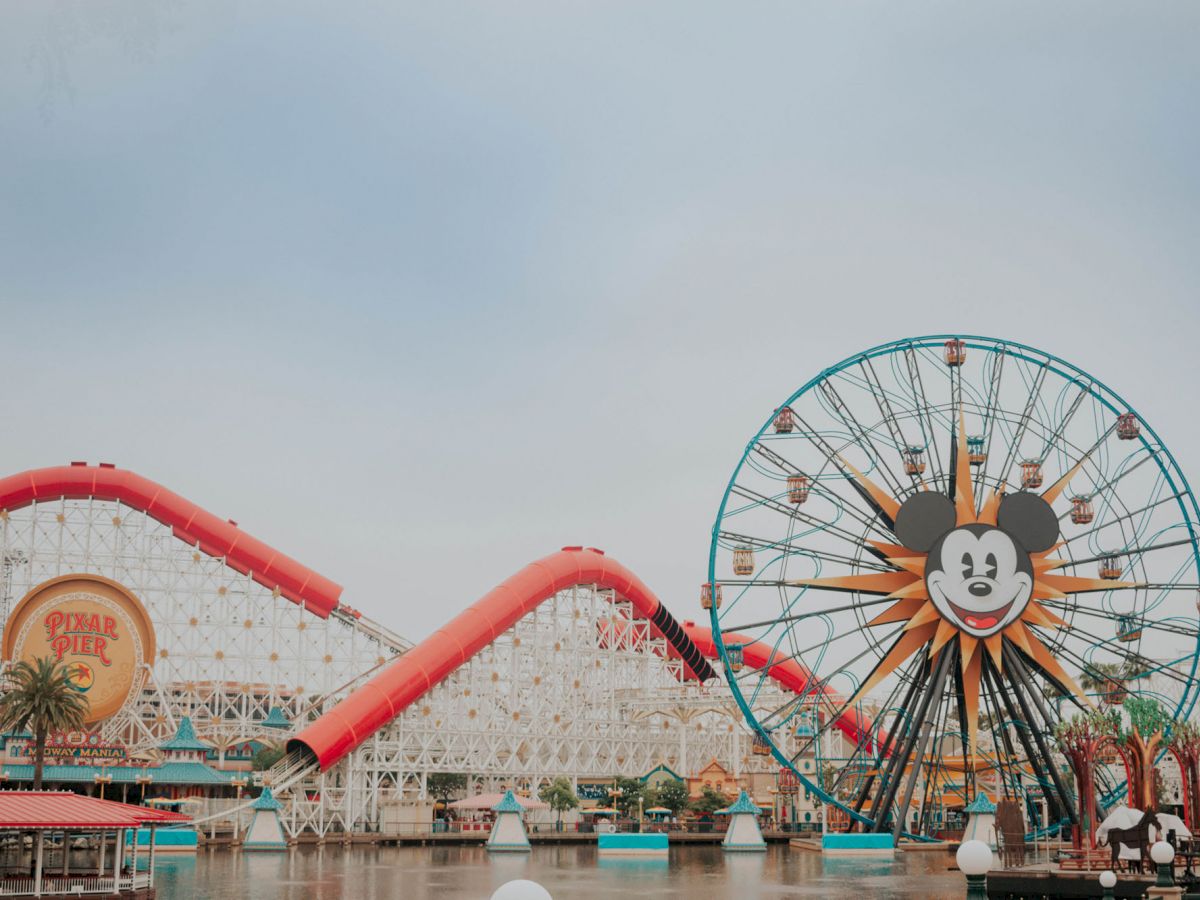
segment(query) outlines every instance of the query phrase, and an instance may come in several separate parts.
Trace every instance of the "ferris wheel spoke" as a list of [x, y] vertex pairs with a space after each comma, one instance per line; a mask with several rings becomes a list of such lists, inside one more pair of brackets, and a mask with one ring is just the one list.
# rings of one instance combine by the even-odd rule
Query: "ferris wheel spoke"
[[[835, 525], [829, 524], [806, 514], [800, 513], [794, 508], [741, 485], [731, 488], [731, 493], [760, 507], [783, 515], [790, 519], [794, 519], [830, 535], [850, 543], [857, 548], [861, 547], [861, 538]], [[864, 527], [870, 527], [879, 537], [888, 538], [890, 533], [883, 530], [880, 524], [863, 518]], [[857, 512], [851, 507], [842, 506], [843, 511], [855, 518]]]
[[915, 695], [923, 679], [922, 675], [928, 667], [928, 656], [922, 655], [913, 659], [909, 667], [911, 679], [907, 684], [904, 699], [898, 707], [892, 707], [891, 702], [901, 686], [906, 683], [902, 680], [897, 682], [884, 709], [888, 710], [893, 708], [897, 709], [882, 745], [883, 749], [877, 756], [872, 758], [874, 764], [859, 793], [854, 802], [855, 813], [860, 811], [879, 772], [880, 765], [893, 746], [899, 729], [902, 724], [907, 728], [911, 727], [911, 721], [904, 712], [911, 707]]
[[[1043, 600], [1039, 602], [1044, 605], [1111, 622], [1119, 622], [1122, 616], [1108, 613], [1102, 610], [1081, 606], [1066, 604], [1060, 601]], [[1148, 620], [1135, 617], [1137, 626], [1144, 628], [1148, 628], [1182, 636], [1193, 638], [1200, 638], [1200, 631], [1193, 629], [1188, 629], [1175, 625], [1167, 626], [1163, 622], [1155, 620]]]
[[846, 405], [830, 380], [826, 379], [818, 384], [840, 419], [846, 427], [857, 445], [863, 450], [895, 494], [902, 493], [901, 482], [896, 477], [866, 430]]
[[[1049, 368], [1049, 363], [1043, 363], [1037, 371], [1024, 408], [1017, 422], [1017, 429], [1009, 445], [1001, 470], [1001, 477], [1006, 477], [1008, 473], [1016, 462], [1016, 456], [1020, 451], [1021, 444], [1027, 431], [1043, 387]], [[1044, 459], [1044, 456], [1038, 458]]]
[[1109, 518], [1097, 523], [1095, 527], [1075, 535], [1061, 542], [1064, 547], [1084, 538], [1092, 537], [1108, 527], [1126, 522], [1132, 523], [1133, 519], [1172, 501], [1178, 501], [1186, 495], [1181, 492], [1178, 492], [1159, 498], [1135, 510], [1130, 511], [1114, 518]]
[[[719, 537], [733, 545], [745, 545], [757, 550], [768, 551], [793, 551], [792, 555], [814, 558], [827, 562], [885, 572], [892, 571], [891, 567], [880, 562], [870, 561], [802, 546], [790, 541], [774, 541], [730, 531], [721, 531]], [[760, 579], [754, 578], [746, 580], [731, 579], [722, 581], [723, 584], [759, 584], [782, 585], [786, 583], [782, 580]]]
[[992, 443], [996, 422], [996, 410], [1002, 379], [1004, 364], [1007, 355], [1005, 349], [1001, 349], [994, 360], [989, 385], [984, 423], [985, 444], [983, 460], [978, 466], [976, 471], [974, 492], [978, 510], [983, 501], [983, 488], [986, 483], [988, 466], [991, 455]]
[[779, 624], [793, 623], [810, 618], [890, 603], [894, 602], [893, 598], [885, 597], [877, 599], [866, 600], [831, 608], [808, 611], [801, 613], [784, 615], [776, 618], [732, 626], [720, 626], [719, 631], [722, 635], [744, 632]]
[[[1015, 730], [1038, 781], [1048, 787], [1052, 787], [1056, 802], [1060, 809], [1065, 811], [1073, 825], [1078, 822], [1070, 801], [1070, 794], [1064, 786], [1045, 743], [1045, 737], [1037, 727], [1026, 705], [1022, 692], [1014, 681], [1009, 680], [1011, 690], [1007, 692], [997, 688], [999, 695], [1007, 710], [1011, 721], [1024, 724], [1024, 729], [1018, 726]], [[1000, 676], [989, 656], [983, 658], [983, 669], [997, 686]], [[1048, 770], [1050, 779], [1045, 775]]]
[[[885, 536], [889, 533], [893, 524], [889, 515], [859, 483], [853, 472], [849, 470], [843, 457], [820, 436], [814, 436], [813, 441], [825, 455], [828, 462], [836, 468], [853, 490], [855, 495], [871, 510], [873, 516], [867, 520], [876, 531]], [[807, 424], [797, 416], [797, 421], [808, 428]]]
[[[1192, 545], [1191, 539], [1183, 539], [1172, 541], [1149, 545], [1142, 547], [1123, 548], [1118, 552], [1132, 563], [1135, 559], [1155, 551]], [[1108, 553], [1103, 553], [1096, 556], [1071, 560], [1060, 568], [1072, 568], [1086, 564], [1098, 562], [1114, 554]], [[1114, 586], [1113, 590], [1126, 589], [1132, 587], [1139, 588], [1144, 585], [1136, 585]]]
[[902, 450], [909, 445], [904, 436], [901, 421], [894, 413], [886, 392], [875, 371], [872, 361], [865, 356], [859, 363], [859, 368], [893, 440], [898, 449]]
[[942, 466], [936, 436], [940, 430], [934, 427], [933, 418], [920, 373], [919, 363], [912, 345], [908, 344], [904, 352], [910, 380], [919, 409], [923, 415], [928, 426], [928, 431], [926, 437], [927, 444], [933, 447], [935, 458], [935, 474], [932, 480], [936, 486], [939, 474], [946, 471]]

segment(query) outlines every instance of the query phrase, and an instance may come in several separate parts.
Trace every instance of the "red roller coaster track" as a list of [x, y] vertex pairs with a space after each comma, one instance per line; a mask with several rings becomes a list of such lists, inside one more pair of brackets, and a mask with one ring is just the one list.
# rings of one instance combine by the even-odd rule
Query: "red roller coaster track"
[[219, 518], [158, 484], [132, 472], [105, 463], [92, 467], [82, 462], [69, 465], [31, 470], [0, 479], [0, 511], [16, 510], [32, 504], [62, 499], [94, 499], [120, 502], [147, 515], [171, 529], [177, 538], [211, 556], [224, 558], [226, 564], [319, 616], [325, 618], [338, 606], [342, 587], [244, 532], [233, 523]]
[[533, 609], [557, 593], [574, 585], [595, 585], [612, 590], [632, 603], [639, 616], [649, 619], [657, 635], [665, 637], [673, 651], [681, 657], [687, 677], [705, 680], [713, 675], [711, 668], [650, 589], [623, 565], [593, 548], [567, 547], [523, 568], [359, 688], [288, 742], [289, 750], [307, 749], [325, 770], [335, 764]]

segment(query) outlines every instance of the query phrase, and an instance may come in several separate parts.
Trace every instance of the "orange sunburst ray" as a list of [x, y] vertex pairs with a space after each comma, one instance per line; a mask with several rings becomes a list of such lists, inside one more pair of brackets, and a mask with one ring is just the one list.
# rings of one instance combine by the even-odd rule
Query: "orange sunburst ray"
[[871, 620], [866, 623], [867, 627], [907, 620], [929, 602], [927, 599], [918, 597], [908, 597], [901, 599]]
[[839, 455], [838, 459], [843, 466], [850, 471], [863, 489], [868, 493], [871, 498], [890, 518], [894, 522], [899, 510], [900, 503], [886, 491], [877, 485], [845, 459]]
[[923, 579], [924, 578], [927, 562], [927, 557], [926, 555], [911, 557], [890, 557], [888, 561], [893, 565], [899, 568], [909, 572]]
[[895, 599], [912, 597], [924, 599], [930, 599], [923, 579], [915, 581], [910, 585], [893, 592], [886, 597], [890, 599], [895, 598]]
[[993, 634], [984, 639], [984, 643], [989, 654], [998, 672], [1003, 672], [1002, 652], [1003, 648], [1002, 638], [1002, 634]]
[[871, 540], [866, 541], [866, 543], [877, 550], [889, 559], [893, 557], [912, 557], [916, 552], [901, 545], [893, 544]]
[[1029, 633], [1022, 620], [1018, 620], [1004, 630], [1004, 634], [1012, 640], [1014, 644], [1022, 650], [1028, 655], [1032, 656], [1032, 650], [1028, 635]]
[[1086, 455], [1040, 496], [1047, 502], [1052, 504], [1061, 495], [1075, 475], [1076, 475], [1088, 458]]
[[969, 664], [979, 648], [980, 641], [976, 637], [965, 633], [960, 634], [959, 640], [962, 666], [965, 673]]
[[983, 654], [973, 652], [970, 658], [965, 664], [963, 671], [963, 681], [964, 703], [966, 710], [970, 764], [973, 769], [975, 765], [978, 731], [979, 705], [980, 686], [982, 671]]
[[998, 521], [997, 517], [1000, 504], [1004, 497], [1003, 490], [992, 490], [985, 501], [978, 516], [977, 521], [981, 524], [996, 526]]
[[882, 681], [933, 637], [937, 628], [935, 624], [930, 623], [919, 628], [903, 633], [889, 651], [880, 661], [869, 677], [864, 681], [850, 701], [851, 706]]
[[1088, 707], [1092, 706], [1091, 700], [1087, 697], [1079, 686], [1058, 662], [1050, 651], [1037, 636], [1021, 622], [1024, 629], [1032, 651], [1031, 656], [1038, 665], [1071, 691], [1074, 695], [1083, 701]]
[[948, 642], [959, 633], [957, 627], [945, 620], [940, 618], [940, 613], [937, 631], [930, 646], [929, 655], [931, 659], [935, 657]]
[[903, 630], [909, 631], [922, 626], [928, 623], [941, 620], [941, 614], [932, 603], [928, 603], [914, 614]]
[[1022, 615], [1022, 619], [1032, 624], [1050, 628], [1060, 629], [1069, 628], [1068, 623], [1057, 615], [1040, 604], [1031, 600]]

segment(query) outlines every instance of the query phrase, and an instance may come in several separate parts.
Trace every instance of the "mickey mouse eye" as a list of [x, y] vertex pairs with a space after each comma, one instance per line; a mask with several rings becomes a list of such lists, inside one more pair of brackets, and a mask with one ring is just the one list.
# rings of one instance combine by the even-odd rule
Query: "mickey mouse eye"
[[986, 578], [995, 579], [998, 569], [997, 560], [995, 554], [989, 552], [986, 556], [985, 560], [986, 570]]
[[964, 580], [970, 579], [972, 577], [974, 569], [973, 560], [969, 553], [964, 553], [961, 561], [964, 568], [963, 576]]

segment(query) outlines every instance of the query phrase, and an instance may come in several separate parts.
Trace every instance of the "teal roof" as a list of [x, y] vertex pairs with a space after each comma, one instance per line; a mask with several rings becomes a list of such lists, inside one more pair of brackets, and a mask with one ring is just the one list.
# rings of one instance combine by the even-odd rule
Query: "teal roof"
[[986, 794], [979, 792], [971, 803], [964, 810], [965, 813], [972, 814], [984, 813], [985, 814], [994, 814], [997, 809], [996, 805], [988, 798]]
[[272, 706], [267, 717], [263, 720], [261, 724], [266, 727], [286, 729], [291, 727], [291, 722], [287, 718], [279, 706]]
[[516, 798], [512, 790], [508, 790], [502, 799], [491, 809], [495, 812], [502, 813], [510, 812], [521, 813], [525, 810]]
[[270, 811], [282, 809], [282, 804], [276, 799], [275, 799], [269, 786], [264, 786], [262, 793], [251, 805], [251, 809]]
[[[74, 765], [46, 766], [43, 779], [48, 783], [63, 784], [95, 784], [95, 775], [102, 774], [111, 778], [114, 784], [134, 784], [140, 778], [150, 777], [152, 785], [229, 785], [232, 778], [240, 773], [218, 771], [202, 763], [177, 761], [165, 763], [157, 767]], [[30, 764], [3, 765], [3, 773], [12, 781], [32, 781], [34, 765]]]
[[730, 806], [717, 812], [727, 814], [742, 814], [746, 813], [757, 815], [761, 813], [761, 809], [752, 801], [746, 791], [742, 790], [737, 800]]
[[158, 749], [172, 751], [208, 751], [212, 748], [209, 744], [202, 742], [198, 739], [189, 716], [183, 716], [175, 736], [160, 746]]

